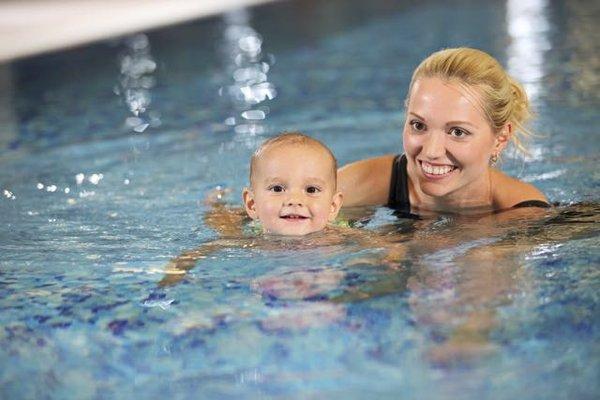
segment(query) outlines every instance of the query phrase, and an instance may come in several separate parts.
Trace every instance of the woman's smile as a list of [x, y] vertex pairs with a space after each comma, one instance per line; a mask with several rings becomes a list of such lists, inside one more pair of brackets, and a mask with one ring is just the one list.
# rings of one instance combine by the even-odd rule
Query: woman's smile
[[458, 168], [454, 165], [442, 164], [433, 164], [425, 161], [419, 160], [420, 167], [423, 173], [427, 178], [434, 179], [441, 179], [449, 176]]

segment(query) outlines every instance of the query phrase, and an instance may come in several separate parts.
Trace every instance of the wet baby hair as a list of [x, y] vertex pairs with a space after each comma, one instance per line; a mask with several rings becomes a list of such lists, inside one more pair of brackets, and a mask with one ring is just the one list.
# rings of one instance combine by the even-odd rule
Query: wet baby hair
[[262, 143], [256, 151], [252, 155], [250, 163], [250, 172], [249, 177], [250, 183], [252, 186], [256, 164], [261, 157], [269, 150], [280, 146], [286, 146], [291, 145], [313, 147], [322, 150], [330, 158], [331, 164], [331, 169], [335, 186], [337, 186], [337, 160], [329, 148], [318, 140], [300, 132], [284, 132], [269, 139]]

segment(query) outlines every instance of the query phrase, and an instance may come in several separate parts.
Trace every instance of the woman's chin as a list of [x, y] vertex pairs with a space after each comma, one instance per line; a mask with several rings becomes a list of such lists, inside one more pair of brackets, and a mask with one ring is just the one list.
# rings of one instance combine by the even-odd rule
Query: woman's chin
[[425, 195], [436, 198], [441, 198], [451, 193], [453, 189], [451, 185], [447, 183], [436, 182], [424, 181], [426, 182], [421, 181], [420, 188]]

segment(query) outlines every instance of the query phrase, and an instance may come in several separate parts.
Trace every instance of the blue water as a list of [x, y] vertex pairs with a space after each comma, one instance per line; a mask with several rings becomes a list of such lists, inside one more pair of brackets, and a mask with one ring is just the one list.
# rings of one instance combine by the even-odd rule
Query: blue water
[[[384, 1], [293, 1], [278, 3], [87, 46], [0, 65], [0, 398], [322, 398], [541, 399], [591, 399], [600, 396], [599, 228], [599, 89], [597, 4], [583, 1], [526, 2], [461, 0], [406, 2], [400, 5]], [[539, 187], [559, 206], [535, 220], [502, 221], [502, 217], [443, 216], [412, 220], [398, 218], [385, 208], [348, 211], [360, 233], [387, 238], [385, 246], [376, 240], [280, 242], [215, 250], [172, 285], [160, 286], [168, 261], [219, 236], [204, 220], [210, 208], [203, 200], [218, 186], [232, 190], [225, 199], [236, 205], [248, 174], [247, 159], [262, 139], [283, 130], [302, 130], [329, 144], [341, 163], [401, 150], [402, 105], [413, 68], [431, 51], [462, 44], [488, 50], [528, 87], [537, 116], [529, 156], [507, 153], [501, 169]]]

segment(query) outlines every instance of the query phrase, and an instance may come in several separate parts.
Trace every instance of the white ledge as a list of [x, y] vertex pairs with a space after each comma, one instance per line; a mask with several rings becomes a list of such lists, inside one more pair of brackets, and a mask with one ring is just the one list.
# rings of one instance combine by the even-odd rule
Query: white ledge
[[182, 22], [227, 11], [233, 9], [265, 3], [273, 0], [28, 0], [22, 1], [10, 0], [0, 2], [0, 63], [24, 57], [83, 44], [108, 38]]

